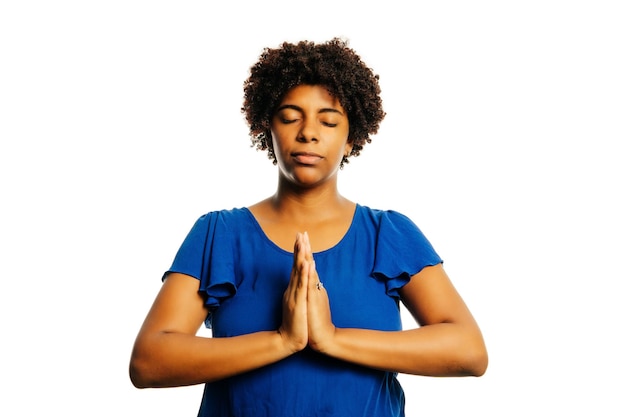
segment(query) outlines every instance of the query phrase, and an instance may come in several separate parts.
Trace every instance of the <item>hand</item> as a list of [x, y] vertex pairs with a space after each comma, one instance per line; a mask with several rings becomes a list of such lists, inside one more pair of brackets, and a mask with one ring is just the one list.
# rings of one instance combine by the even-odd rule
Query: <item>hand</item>
[[320, 280], [315, 265], [308, 234], [305, 232], [302, 236], [302, 245], [299, 247], [304, 256], [304, 261], [309, 266], [308, 275], [307, 308], [308, 340], [309, 346], [314, 350], [323, 352], [326, 346], [331, 342], [335, 332], [335, 328], [332, 322], [328, 295]]
[[295, 353], [307, 347], [308, 339], [307, 306], [307, 296], [311, 266], [310, 261], [306, 259], [306, 252], [303, 247], [305, 243], [303, 234], [298, 233], [294, 246], [294, 257], [289, 284], [283, 296], [283, 316], [281, 325], [279, 331], [287, 347]]

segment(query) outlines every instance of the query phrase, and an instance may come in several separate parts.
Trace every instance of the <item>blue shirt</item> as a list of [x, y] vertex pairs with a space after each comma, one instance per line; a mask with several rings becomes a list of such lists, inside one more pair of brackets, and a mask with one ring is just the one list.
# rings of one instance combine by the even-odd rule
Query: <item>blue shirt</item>
[[[213, 337], [228, 337], [279, 328], [282, 318], [282, 296], [288, 284], [293, 261], [293, 254], [277, 246], [267, 237], [250, 211], [246, 208], [210, 212], [199, 218], [182, 244], [168, 272], [178, 272], [200, 279], [200, 289], [210, 310], [205, 324], [211, 328]], [[206, 384], [199, 413], [200, 417], [263, 417], [354, 416], [391, 417], [404, 416], [404, 393], [394, 373], [370, 369], [327, 357], [311, 350], [306, 349], [281, 361], [244, 374]], [[328, 293], [333, 323], [338, 328], [361, 328], [388, 331], [401, 330], [398, 290], [425, 266], [438, 264], [442, 261], [429, 242], [413, 222], [399, 212], [376, 210], [357, 204], [350, 228], [339, 242], [331, 248], [314, 254], [317, 271]]]

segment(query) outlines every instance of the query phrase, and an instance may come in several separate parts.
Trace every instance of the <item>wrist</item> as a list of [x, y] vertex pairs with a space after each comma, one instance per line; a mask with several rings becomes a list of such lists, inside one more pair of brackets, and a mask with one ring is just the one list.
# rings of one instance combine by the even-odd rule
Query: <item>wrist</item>
[[327, 332], [323, 338], [312, 338], [309, 342], [309, 347], [313, 350], [320, 353], [330, 356], [336, 356], [336, 351], [338, 346], [336, 342], [336, 338], [338, 330], [337, 328], [333, 326], [332, 329]]
[[278, 349], [284, 353], [284, 356], [289, 356], [302, 350], [307, 346], [307, 340], [296, 340], [292, 337], [288, 337], [287, 333], [280, 327], [275, 333], [278, 346]]

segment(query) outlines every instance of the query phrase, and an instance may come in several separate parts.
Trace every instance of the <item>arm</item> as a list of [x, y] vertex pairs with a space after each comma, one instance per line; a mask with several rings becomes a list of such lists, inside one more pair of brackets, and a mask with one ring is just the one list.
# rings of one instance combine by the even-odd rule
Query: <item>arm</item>
[[306, 344], [306, 293], [298, 292], [296, 285], [290, 285], [284, 295], [290, 309], [285, 315], [280, 331], [268, 331], [227, 338], [208, 338], [195, 336], [207, 315], [208, 311], [201, 296], [198, 292], [199, 281], [187, 275], [172, 273], [166, 279], [136, 338], [130, 361], [130, 379], [137, 388], [181, 386], [208, 382], [252, 370], [280, 360], [303, 348]]
[[309, 283], [309, 343], [312, 348], [333, 357], [369, 367], [403, 373], [433, 376], [480, 376], [485, 372], [488, 362], [486, 349], [480, 330], [466, 305], [455, 289], [441, 265], [427, 267], [413, 277], [401, 290], [402, 301], [419, 324], [420, 328], [395, 332], [389, 332], [361, 329], [335, 328], [330, 320], [330, 312], [328, 308], [328, 299], [325, 291], [315, 291], [313, 283], [319, 280], [314, 270]]

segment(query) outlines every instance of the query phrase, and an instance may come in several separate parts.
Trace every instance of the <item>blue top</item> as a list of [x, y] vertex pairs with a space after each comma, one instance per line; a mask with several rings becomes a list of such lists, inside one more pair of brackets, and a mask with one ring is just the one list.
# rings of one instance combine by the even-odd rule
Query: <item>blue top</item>
[[[211, 328], [213, 337], [225, 337], [278, 329], [282, 318], [282, 296], [288, 284], [294, 254], [277, 246], [267, 237], [250, 211], [246, 208], [211, 212], [199, 218], [182, 244], [169, 271], [187, 274], [200, 280], [200, 288], [210, 309], [205, 325]], [[208, 417], [361, 416], [389, 417], [404, 416], [404, 394], [394, 373], [370, 369], [327, 357], [308, 348], [279, 362], [239, 375], [205, 385], [199, 416]], [[442, 261], [426, 238], [412, 221], [400, 213], [372, 209], [357, 204], [351, 226], [341, 240], [331, 248], [314, 254], [317, 271], [328, 293], [333, 323], [338, 328], [362, 328], [389, 331], [401, 330], [398, 290], [425, 266], [438, 264]]]

